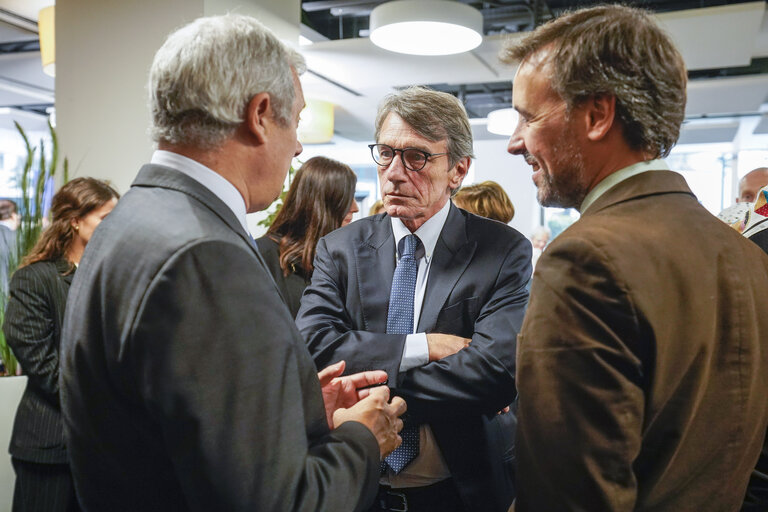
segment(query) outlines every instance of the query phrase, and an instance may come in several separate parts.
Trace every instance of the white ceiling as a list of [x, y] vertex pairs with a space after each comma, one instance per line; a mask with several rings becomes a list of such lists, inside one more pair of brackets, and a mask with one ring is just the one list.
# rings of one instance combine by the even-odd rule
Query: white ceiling
[[[485, 36], [481, 46], [471, 52], [453, 56], [435, 57], [404, 56], [377, 48], [366, 38], [321, 41], [301, 48], [310, 69], [302, 78], [305, 96], [332, 101], [336, 106], [336, 131], [342, 138], [370, 141], [377, 102], [394, 88], [415, 84], [469, 84], [512, 80], [515, 70], [499, 63], [497, 56], [506, 36]], [[676, 42], [690, 70], [739, 67], [748, 65], [753, 58], [768, 56], [768, 24], [765, 1], [754, 2], [661, 14], [657, 17]], [[743, 121], [751, 119], [752, 126], [763, 112], [768, 93], [768, 75], [693, 80], [689, 85], [687, 115], [693, 118], [684, 125], [681, 142], [732, 142]], [[54, 79], [42, 73], [38, 52], [0, 55], [0, 106], [50, 103], [53, 97]], [[0, 0], [0, 8], [35, 21], [40, 8], [52, 4], [52, 0]], [[37, 38], [32, 30], [22, 30], [0, 21], [0, 43]], [[491, 138], [480, 122], [473, 123], [476, 137]], [[8, 123], [9, 116], [0, 109], [0, 126]], [[767, 135], [760, 135], [759, 143], [765, 145]], [[719, 119], [700, 121], [694, 118], [714, 117]]]

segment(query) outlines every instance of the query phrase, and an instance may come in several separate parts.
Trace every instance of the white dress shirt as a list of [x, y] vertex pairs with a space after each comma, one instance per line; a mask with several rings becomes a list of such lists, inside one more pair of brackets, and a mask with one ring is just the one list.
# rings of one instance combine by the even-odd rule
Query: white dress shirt
[[[421, 425], [420, 430], [420, 438], [419, 455], [397, 476], [390, 470], [380, 481], [395, 488], [418, 487], [430, 485], [450, 477], [450, 472], [435, 441], [434, 435], [428, 425]], [[413, 332], [417, 329], [428, 280], [432, 259], [437, 241], [446, 221], [451, 205], [450, 199], [442, 208], [413, 233], [420, 239], [425, 251], [424, 257], [420, 258], [416, 286], [414, 294], [414, 319]], [[430, 361], [426, 333], [416, 333], [407, 335], [400, 367], [401, 372], [417, 367], [425, 365]], [[397, 248], [400, 240], [411, 233], [399, 218], [391, 218], [392, 227], [395, 240], [394, 258], [398, 259]]]

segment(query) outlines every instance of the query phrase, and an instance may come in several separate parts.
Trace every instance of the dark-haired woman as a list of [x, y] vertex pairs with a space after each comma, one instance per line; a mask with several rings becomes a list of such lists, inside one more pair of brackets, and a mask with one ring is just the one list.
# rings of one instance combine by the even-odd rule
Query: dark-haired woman
[[320, 238], [332, 231], [351, 222], [354, 214], [359, 208], [354, 198], [357, 177], [350, 167], [338, 161], [318, 156], [307, 160], [297, 172], [286, 196], [283, 206], [264, 237], [260, 238], [256, 242], [269, 270], [272, 275], [294, 318], [299, 310], [301, 295], [311, 279], [316, 245]]
[[97, 226], [116, 204], [119, 194], [105, 182], [91, 178], [77, 178], [64, 185], [52, 198], [51, 223], [13, 275], [10, 284], [10, 295], [3, 328], [7, 341], [19, 361], [28, 381], [16, 414], [9, 451], [16, 475], [13, 505], [13, 512], [79, 510], [67, 460], [58, 388], [60, 338], [67, 295], [72, 278], [86, 245]]

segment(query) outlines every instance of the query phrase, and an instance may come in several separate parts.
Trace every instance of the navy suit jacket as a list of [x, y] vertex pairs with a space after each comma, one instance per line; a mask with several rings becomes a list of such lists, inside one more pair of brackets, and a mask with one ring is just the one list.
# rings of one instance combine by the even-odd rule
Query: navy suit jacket
[[348, 373], [370, 369], [383, 369], [388, 373], [390, 387], [407, 401], [410, 420], [430, 424], [442, 453], [468, 510], [506, 510], [513, 498], [512, 449], [515, 422], [513, 414], [496, 414], [516, 397], [514, 381], [516, 337], [524, 315], [528, 294], [525, 288], [531, 274], [531, 245], [524, 236], [504, 224], [473, 215], [452, 206], [435, 248], [417, 332], [452, 334], [473, 339], [469, 347], [453, 355], [403, 373], [398, 373], [406, 335], [385, 334], [389, 297], [396, 262], [394, 240], [390, 218], [385, 214], [362, 219], [325, 236], [318, 243], [313, 278], [302, 299], [297, 323], [318, 368], [345, 359]]

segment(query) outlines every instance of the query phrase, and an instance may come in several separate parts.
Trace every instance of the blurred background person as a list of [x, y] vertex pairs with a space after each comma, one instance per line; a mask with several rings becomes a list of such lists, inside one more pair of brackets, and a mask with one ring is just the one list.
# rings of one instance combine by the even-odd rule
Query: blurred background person
[[739, 182], [739, 197], [735, 198], [737, 203], [745, 202], [746, 203], [751, 203], [755, 201], [757, 193], [760, 189], [768, 185], [768, 167], [760, 167], [751, 171], [742, 177]]
[[[767, 433], [755, 468], [750, 478], [741, 512], [763, 512], [768, 510], [768, 433]], [[747, 203], [750, 207], [746, 225], [742, 233], [746, 237], [755, 243], [768, 254], [768, 186], [766, 186], [756, 193], [752, 203]]]
[[69, 468], [62, 424], [58, 382], [60, 338], [66, 300], [71, 281], [84, 249], [96, 227], [116, 204], [119, 194], [107, 183], [91, 178], [78, 178], [66, 183], [52, 199], [51, 222], [29, 254], [25, 257], [11, 279], [10, 292], [3, 328], [8, 343], [28, 378], [27, 385], [17, 410], [9, 450], [16, 476], [13, 504], [14, 512], [43, 511], [50, 512], [79, 510]]
[[460, 188], [453, 198], [453, 201], [456, 206], [469, 212], [507, 224], [513, 219], [515, 212], [513, 204], [504, 190], [499, 184], [493, 181], [486, 181]]
[[9, 199], [0, 199], [0, 225], [8, 227], [10, 230], [15, 231], [19, 225], [20, 219], [17, 204], [13, 201]]
[[386, 211], [384, 207], [383, 200], [378, 200], [370, 207], [369, 212], [369, 216], [375, 215], [380, 213], [384, 213]]
[[549, 242], [551, 235], [551, 233], [549, 229], [543, 226], [538, 226], [533, 232], [531, 236], [531, 241], [533, 249], [532, 252], [532, 264], [534, 268], [539, 257]]
[[306, 161], [296, 173], [282, 206], [266, 235], [256, 240], [260, 252], [294, 318], [298, 312], [302, 293], [311, 280], [316, 245], [319, 239], [335, 229], [350, 223], [359, 208], [354, 196], [357, 178], [353, 170], [344, 163], [318, 155]]
[[[19, 220], [16, 203], [7, 199], [2, 199], [0, 202], [0, 296], [4, 302], [8, 289], [9, 268], [12, 260], [15, 260], [16, 244], [16, 233], [15, 231], [18, 226]], [[6, 303], [2, 302], [1, 306], [4, 307]]]

